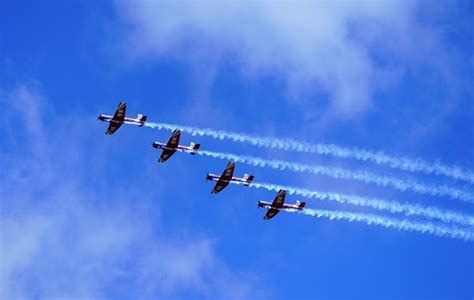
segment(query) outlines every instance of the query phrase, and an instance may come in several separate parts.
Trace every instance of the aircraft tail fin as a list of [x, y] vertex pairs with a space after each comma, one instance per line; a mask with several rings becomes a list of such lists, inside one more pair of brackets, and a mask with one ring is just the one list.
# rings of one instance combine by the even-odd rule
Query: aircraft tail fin
[[147, 120], [147, 116], [140, 114], [138, 114], [137, 119], [140, 120], [138, 121], [142, 123], [140, 126], [143, 126], [143, 123], [145, 123]]
[[199, 144], [191, 143], [190, 146], [192, 149], [192, 151], [190, 153], [193, 155], [195, 155], [199, 149], [201, 145]]
[[305, 207], [306, 203], [307, 202], [303, 202], [297, 201], [298, 210], [299, 209], [303, 209]]
[[253, 175], [245, 174], [244, 173], [244, 178], [246, 181], [247, 182], [243, 184], [246, 186], [249, 186], [253, 180], [254, 178], [254, 176]]

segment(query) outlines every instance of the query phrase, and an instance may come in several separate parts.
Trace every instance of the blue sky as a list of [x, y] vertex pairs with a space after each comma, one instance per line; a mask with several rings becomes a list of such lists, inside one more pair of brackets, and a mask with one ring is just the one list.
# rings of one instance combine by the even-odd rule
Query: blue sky
[[[101, 113], [112, 113], [121, 99], [127, 102], [130, 117], [143, 112], [153, 121], [357, 148], [459, 167], [467, 171], [474, 170], [474, 93], [473, 88], [474, 12], [470, 1], [298, 2], [189, 2], [73, 2], [3, 1], [0, 5], [0, 102], [3, 108], [0, 131], [0, 298], [77, 299], [230, 299], [473, 299], [474, 273], [473, 242], [344, 221], [284, 213], [265, 223], [263, 209], [257, 209], [257, 200], [272, 201], [276, 192], [231, 185], [219, 195], [211, 195], [212, 184], [204, 182], [206, 172], [220, 173], [227, 161], [178, 153], [162, 166], [156, 162], [160, 152], [150, 146], [154, 140], [166, 142], [171, 132], [124, 125], [114, 136], [105, 136], [106, 125], [95, 118]], [[350, 180], [236, 164], [236, 176], [252, 173], [257, 181], [435, 207], [472, 215], [472, 205], [449, 197], [433, 196]], [[473, 184], [443, 176], [409, 172], [358, 160], [256, 147], [246, 144], [182, 134], [182, 143], [200, 142], [203, 149], [367, 172], [435, 185], [447, 185], [473, 194]], [[289, 195], [287, 201], [306, 200], [308, 207], [393, 216], [383, 211]], [[399, 219], [415, 219], [394, 214]]]

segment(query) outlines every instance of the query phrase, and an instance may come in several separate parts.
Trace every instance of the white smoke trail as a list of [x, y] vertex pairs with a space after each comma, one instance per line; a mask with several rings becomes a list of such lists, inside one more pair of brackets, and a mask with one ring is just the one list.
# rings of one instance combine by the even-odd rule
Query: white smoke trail
[[404, 191], [408, 190], [423, 194], [427, 194], [435, 196], [448, 196], [452, 198], [474, 203], [474, 195], [451, 187], [443, 186], [431, 186], [412, 180], [403, 180], [396, 178], [376, 175], [363, 171], [355, 171], [338, 168], [333, 168], [289, 162], [278, 160], [268, 160], [247, 156], [237, 155], [229, 153], [215, 152], [201, 150], [196, 154], [204, 155], [215, 158], [230, 160], [260, 167], [268, 167], [279, 170], [288, 170], [298, 172], [309, 172], [315, 174], [324, 175], [339, 179], [347, 179], [356, 180], [368, 183], [372, 183], [384, 187], [392, 187], [399, 190]]
[[388, 165], [389, 167], [412, 172], [421, 172], [427, 174], [443, 175], [454, 179], [466, 181], [470, 183], [474, 183], [474, 172], [462, 170], [461, 168], [448, 166], [437, 162], [433, 163], [429, 163], [418, 159], [398, 158], [390, 156], [381, 152], [375, 152], [354, 148], [346, 148], [330, 144], [312, 144], [289, 139], [262, 137], [224, 131], [171, 124], [146, 122], [145, 126], [152, 128], [171, 130], [179, 128], [183, 131], [195, 136], [207, 136], [221, 140], [227, 139], [236, 142], [248, 143], [255, 146], [309, 153], [315, 153], [323, 155], [329, 155], [341, 158], [351, 158], [363, 161], [367, 161], [382, 165]]
[[436, 225], [431, 223], [421, 222], [416, 222], [386, 217], [372, 214], [360, 213], [355, 213], [343, 211], [335, 211], [319, 209], [312, 209], [306, 208], [303, 210], [290, 209], [285, 211], [300, 213], [320, 218], [321, 217], [329, 218], [331, 220], [347, 220], [350, 222], [354, 221], [361, 222], [371, 225], [379, 225], [388, 228], [392, 228], [400, 230], [431, 234], [440, 237], [447, 237], [466, 240], [464, 241], [474, 241], [474, 232], [471, 230], [467, 230], [452, 226], [448, 227], [449, 226]]
[[[301, 196], [326, 201], [333, 201], [344, 204], [349, 204], [364, 207], [368, 207], [393, 213], [401, 213], [407, 216], [419, 216], [427, 218], [434, 219], [450, 224], [457, 224], [465, 226], [474, 226], [474, 217], [472, 216], [450, 211], [446, 211], [433, 207], [424, 207], [419, 205], [405, 204], [379, 199], [362, 197], [335, 193], [323, 192], [287, 186], [264, 183], [258, 183], [254, 182], [248, 186], [259, 188], [263, 188], [267, 190], [278, 192], [280, 190], [286, 190], [289, 195], [293, 194]], [[236, 184], [241, 184], [234, 182], [230, 182]]]

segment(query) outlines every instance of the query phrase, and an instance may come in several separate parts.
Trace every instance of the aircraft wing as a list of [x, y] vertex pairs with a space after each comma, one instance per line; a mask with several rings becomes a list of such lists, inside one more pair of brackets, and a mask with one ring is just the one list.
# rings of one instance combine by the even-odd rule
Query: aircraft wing
[[279, 213], [280, 210], [279, 209], [283, 207], [284, 202], [286, 195], [286, 191], [284, 190], [280, 190], [274, 200], [272, 204], [270, 209], [268, 209], [268, 210], [264, 217], [264, 220], [269, 220]]
[[112, 119], [113, 120], [117, 122], [123, 122], [125, 117], [126, 111], [126, 103], [124, 102], [120, 102], [114, 115]]
[[279, 213], [280, 210], [271, 208], [269, 208], [263, 219], [265, 220], [269, 220]]
[[176, 149], [179, 144], [180, 137], [181, 133], [181, 130], [174, 130], [170, 138], [165, 147], [167, 149], [163, 149], [163, 151], [158, 161], [162, 163], [164, 162], [172, 156], [176, 151]]
[[162, 163], [169, 159], [176, 151], [177, 150], [174, 150], [164, 149], [158, 161], [158, 162]]
[[235, 163], [233, 162], [229, 162], [221, 176], [217, 182], [213, 190], [212, 189], [212, 193], [216, 194], [218, 193], [226, 187], [230, 182], [233, 176], [233, 174], [235, 167]]
[[111, 122], [108, 127], [107, 132], [106, 130], [106, 134], [111, 135], [121, 127], [122, 123], [119, 123]]
[[181, 133], [181, 130], [174, 130], [167, 144], [166, 143], [166, 148], [176, 148], [179, 144], [180, 137]]
[[124, 121], [126, 110], [126, 103], [124, 102], [120, 102], [118, 106], [116, 111], [113, 116], [109, 126], [106, 132], [106, 134], [110, 135], [112, 134], [120, 128]]

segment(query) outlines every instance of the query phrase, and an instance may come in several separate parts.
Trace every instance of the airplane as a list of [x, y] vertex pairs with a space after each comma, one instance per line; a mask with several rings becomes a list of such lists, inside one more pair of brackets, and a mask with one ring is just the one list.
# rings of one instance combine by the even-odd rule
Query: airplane
[[246, 186], [250, 185], [254, 178], [254, 176], [252, 175], [245, 174], [243, 178], [233, 177], [233, 173], [235, 168], [235, 162], [229, 162], [226, 167], [222, 174], [223, 175], [207, 174], [206, 180], [216, 181], [217, 182], [214, 188], [211, 193], [217, 194], [226, 187], [229, 183], [233, 182], [238, 184], [242, 183]]
[[167, 144], [154, 141], [152, 146], [158, 149], [162, 149], [163, 151], [158, 161], [162, 163], [168, 159], [177, 151], [190, 153], [191, 155], [195, 155], [200, 147], [200, 144], [191, 143], [190, 146], [179, 145], [180, 136], [181, 134], [181, 130], [174, 130]]
[[272, 203], [264, 201], [258, 201], [258, 207], [261, 208], [268, 208], [268, 210], [263, 219], [265, 220], [269, 220], [272, 218], [282, 210], [290, 209], [303, 210], [305, 206], [305, 202], [296, 201], [298, 202], [295, 204], [286, 204], [284, 203], [286, 195], [286, 191], [284, 190], [280, 190]]
[[136, 125], [140, 126], [140, 127], [144, 125], [147, 119], [147, 116], [140, 114], [138, 114], [137, 118], [133, 118], [125, 117], [126, 109], [126, 102], [120, 102], [118, 106], [116, 111], [113, 116], [103, 114], [99, 115], [98, 120], [109, 122], [110, 124], [106, 132], [107, 135], [111, 135], [120, 128], [123, 123]]

